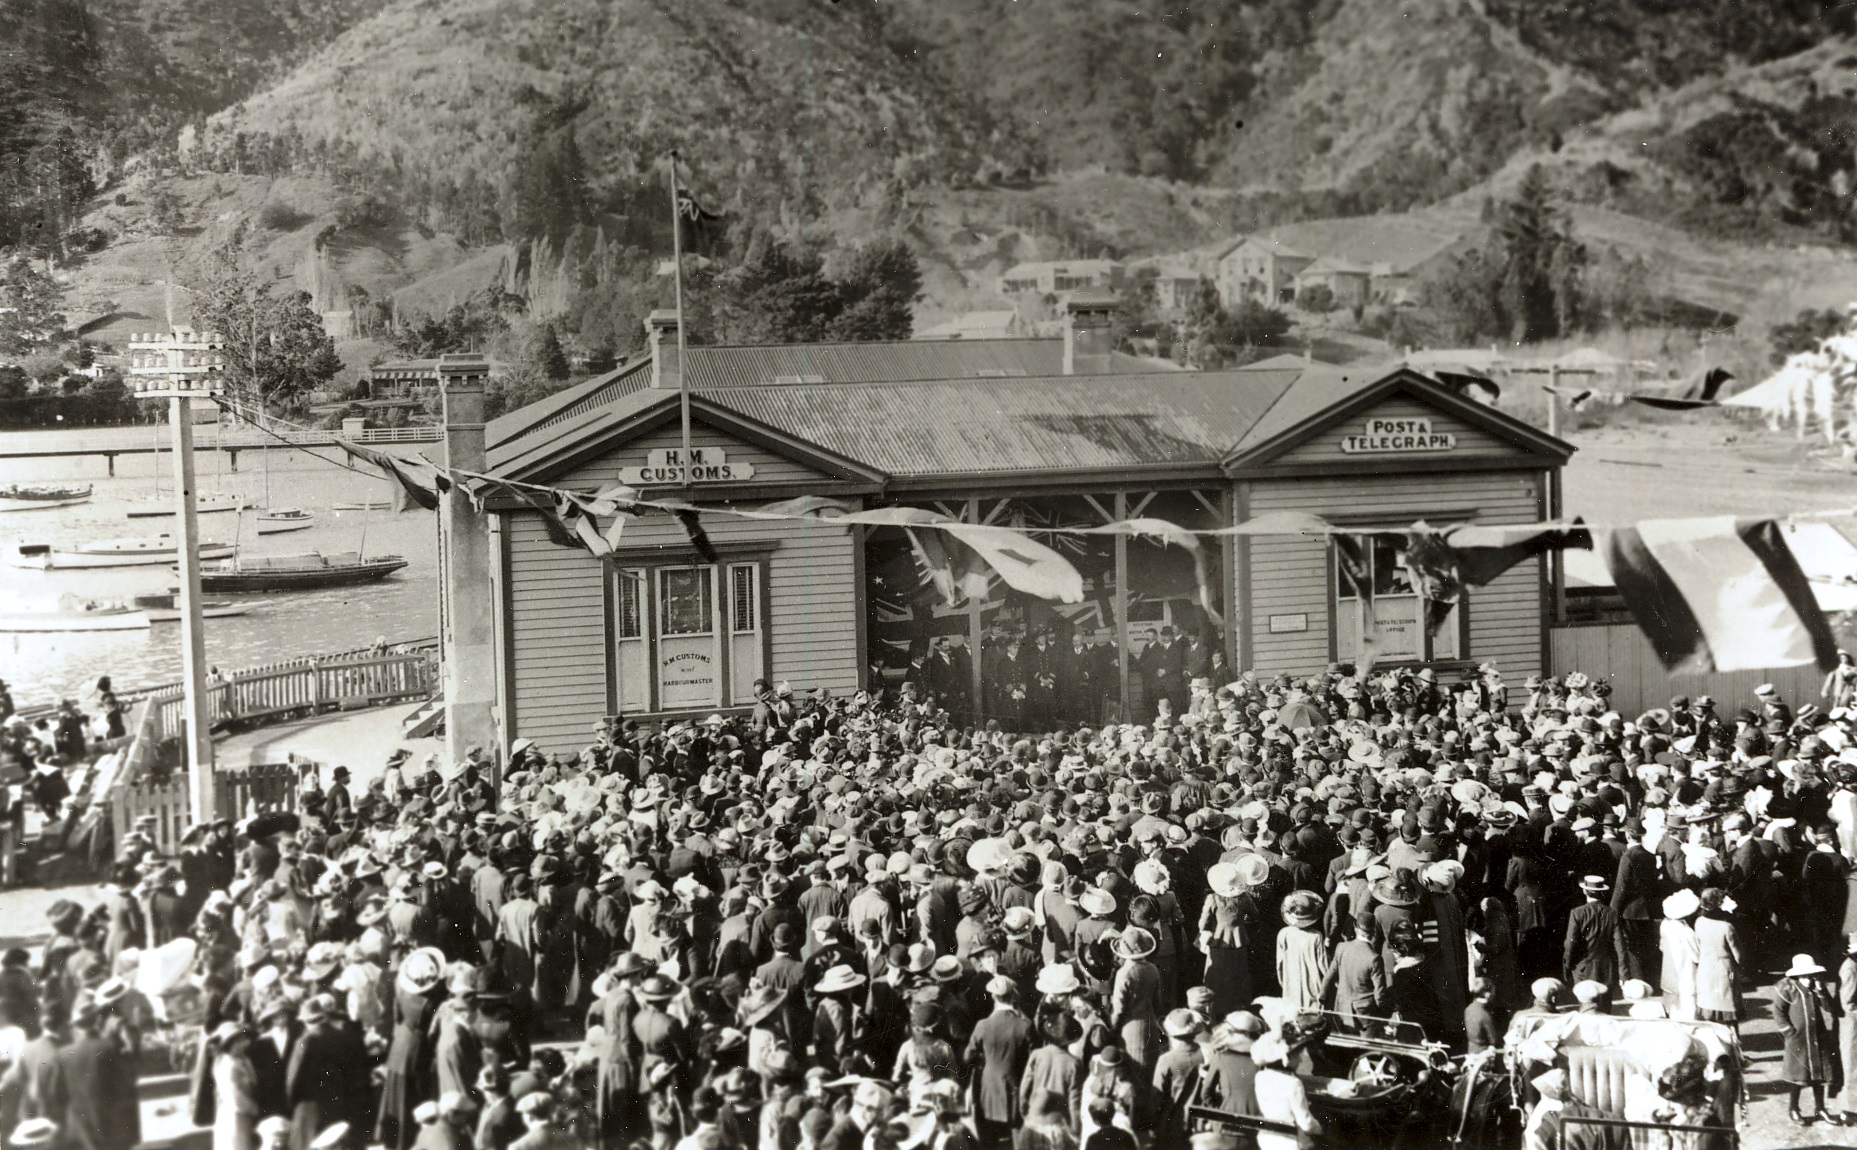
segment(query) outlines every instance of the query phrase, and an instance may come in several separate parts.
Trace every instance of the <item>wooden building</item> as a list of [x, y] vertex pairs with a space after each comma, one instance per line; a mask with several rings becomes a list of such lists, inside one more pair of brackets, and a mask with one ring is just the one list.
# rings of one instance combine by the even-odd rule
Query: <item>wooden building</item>
[[[1410, 370], [1366, 374], [1314, 363], [1236, 371], [1135, 373], [1108, 350], [1105, 312], [1073, 312], [1065, 339], [693, 349], [679, 362], [672, 313], [653, 313], [651, 356], [490, 423], [488, 466], [506, 478], [591, 490], [621, 482], [708, 508], [753, 506], [808, 493], [866, 506], [913, 505], [974, 522], [1046, 528], [1148, 516], [1206, 529], [1281, 510], [1311, 511], [1341, 525], [1403, 527], [1415, 522], [1524, 523], [1555, 516], [1558, 472], [1573, 448]], [[1309, 673], [1356, 654], [1361, 610], [1339, 590], [1326, 537], [1274, 536], [1210, 540], [1212, 614], [1199, 601], [1192, 557], [1128, 536], [1047, 536], [1085, 575], [1087, 602], [1057, 606], [996, 588], [985, 601], [946, 606], [930, 591], [901, 530], [704, 516], [717, 561], [701, 562], [677, 520], [656, 512], [629, 521], [614, 562], [551, 543], [538, 513], [522, 505], [494, 504], [491, 540], [500, 726], [505, 739], [531, 737], [549, 751], [580, 747], [596, 717], [698, 715], [752, 703], [756, 678], [842, 693], [905, 674], [931, 637], [958, 634], [973, 651], [1001, 625], [1110, 636], [1116, 647], [1103, 714], [1150, 713], [1134, 664], [1146, 630], [1165, 625], [1205, 637], [1233, 668]], [[1552, 598], [1544, 562], [1532, 559], [1468, 596], [1438, 636], [1426, 637], [1391, 550], [1374, 557], [1381, 662], [1427, 661], [1447, 669], [1492, 660], [1515, 679], [1547, 669]], [[683, 486], [679, 385], [689, 374], [694, 474]], [[985, 696], [983, 660], [973, 659], [973, 699]]]

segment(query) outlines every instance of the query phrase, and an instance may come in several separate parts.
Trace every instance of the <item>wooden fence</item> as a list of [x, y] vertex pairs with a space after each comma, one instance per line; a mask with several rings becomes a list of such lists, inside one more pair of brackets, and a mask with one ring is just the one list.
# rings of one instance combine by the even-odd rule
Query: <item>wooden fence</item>
[[1674, 674], [1667, 672], [1638, 627], [1631, 623], [1604, 624], [1554, 627], [1550, 629], [1551, 670], [1557, 676], [1576, 671], [1610, 682], [1613, 688], [1612, 707], [1629, 719], [1653, 707], [1667, 707], [1672, 696], [1712, 696], [1718, 713], [1725, 718], [1744, 707], [1755, 708], [1754, 688], [1769, 682], [1794, 709], [1807, 702], [1818, 702], [1824, 675], [1813, 666], [1722, 673]]
[[[191, 823], [190, 783], [182, 771], [158, 783], [147, 780], [115, 788], [110, 802], [109, 849], [103, 854], [115, 858], [122, 840], [144, 816], [153, 819], [150, 833], [160, 853], [174, 855]], [[247, 768], [217, 770], [215, 807], [222, 815], [235, 820], [253, 814], [297, 810], [298, 768], [290, 764], [257, 764]]]

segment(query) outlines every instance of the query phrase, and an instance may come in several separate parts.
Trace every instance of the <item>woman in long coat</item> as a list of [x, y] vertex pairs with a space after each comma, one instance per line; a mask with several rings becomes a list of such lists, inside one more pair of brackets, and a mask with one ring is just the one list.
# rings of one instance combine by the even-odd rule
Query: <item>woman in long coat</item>
[[1775, 988], [1773, 1006], [1775, 1020], [1784, 1038], [1784, 1052], [1780, 1078], [1789, 1085], [1789, 1115], [1795, 1124], [1805, 1124], [1799, 1106], [1801, 1089], [1810, 1088], [1816, 1103], [1817, 1117], [1829, 1125], [1844, 1125], [1841, 1116], [1826, 1110], [1826, 1094], [1834, 1095], [1843, 1088], [1843, 1074], [1837, 1041], [1838, 1020], [1842, 1012], [1836, 987], [1826, 978], [1826, 969], [1806, 954], [1800, 954]]
[[423, 949], [406, 956], [395, 984], [394, 1031], [388, 1054], [374, 1139], [389, 1150], [406, 1150], [418, 1136], [418, 1125], [413, 1118], [413, 1110], [423, 1101], [433, 1098], [434, 1052], [430, 1036], [432, 1020], [439, 1004], [438, 989], [443, 960], [438, 951]]
[[[1857, 941], [1847, 943], [1847, 955], [1839, 970], [1840, 984], [1839, 1000], [1844, 1016], [1840, 1029], [1842, 1065], [1847, 1068], [1857, 1068]], [[1857, 1073], [1847, 1074], [1842, 1101], [1842, 1114], [1847, 1124], [1857, 1122]]]
[[1738, 977], [1743, 959], [1739, 937], [1728, 914], [1722, 910], [1723, 892], [1718, 888], [1709, 888], [1702, 892], [1702, 911], [1693, 926], [1697, 950], [1696, 995], [1697, 1016], [1701, 1019], [1735, 1026], [1741, 1018], [1741, 1005], [1738, 990]]
[[1208, 877], [1212, 890], [1203, 905], [1199, 921], [1200, 948], [1206, 956], [1205, 983], [1213, 992], [1213, 1013], [1216, 1018], [1245, 1006], [1252, 1000], [1253, 988], [1247, 949], [1253, 928], [1249, 900], [1242, 896], [1234, 863], [1219, 863], [1211, 868]]
[[251, 1032], [236, 1023], [223, 1022], [214, 1036], [211, 1068], [213, 1088], [213, 1150], [257, 1150], [256, 1126], [259, 1118], [256, 1075], [248, 1053], [252, 1039]]
[[1695, 1021], [1698, 956], [1696, 933], [1691, 924], [1700, 908], [1700, 900], [1689, 888], [1680, 888], [1663, 900], [1664, 917], [1660, 927], [1660, 944], [1662, 959], [1660, 983], [1669, 1017], [1686, 1021]]

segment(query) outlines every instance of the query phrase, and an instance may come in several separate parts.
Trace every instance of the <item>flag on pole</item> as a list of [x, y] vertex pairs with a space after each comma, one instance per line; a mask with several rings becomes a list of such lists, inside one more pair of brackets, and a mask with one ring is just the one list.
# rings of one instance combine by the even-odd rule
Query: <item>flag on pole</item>
[[721, 238], [724, 216], [707, 208], [680, 182], [675, 190], [674, 219], [679, 230], [682, 249], [686, 254], [699, 257], [714, 250]]
[[1828, 669], [1837, 663], [1837, 645], [1807, 579], [1775, 520], [1738, 520], [1720, 517], [1646, 521], [1607, 532], [1601, 545], [1614, 584], [1667, 669], [1727, 672], [1812, 664]]

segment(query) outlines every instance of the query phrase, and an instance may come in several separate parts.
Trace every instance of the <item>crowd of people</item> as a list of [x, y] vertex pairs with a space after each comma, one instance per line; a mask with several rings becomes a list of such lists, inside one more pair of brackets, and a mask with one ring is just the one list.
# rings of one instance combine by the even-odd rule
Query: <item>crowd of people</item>
[[[0, 1121], [15, 1146], [124, 1150], [140, 1139], [133, 1081], [161, 1027], [189, 1018], [193, 1119], [212, 1128], [215, 1149], [533, 1150], [573, 1144], [661, 1150], [1176, 1149], [1196, 1138], [1188, 1100], [1271, 1123], [1256, 1144], [1286, 1150], [1321, 1134], [1305, 1080], [1310, 1037], [1331, 1029], [1417, 1034], [1464, 1058], [1538, 1041], [1557, 1019], [1661, 1017], [1711, 1023], [1728, 1058], [1750, 987], [1771, 974], [1795, 1121], [1843, 1125], [1857, 1109], [1857, 950], [1857, 743], [1852, 712], [1789, 706], [1769, 688], [1732, 711], [1702, 697], [1623, 717], [1584, 675], [1509, 685], [1489, 666], [1448, 685], [1429, 670], [1190, 680], [1151, 723], [1085, 726], [1053, 716], [1029, 729], [955, 723], [932, 688], [838, 698], [766, 685], [753, 713], [657, 727], [601, 721], [578, 753], [548, 753], [518, 739], [501, 768], [478, 752], [450, 773], [397, 754], [362, 786], [342, 767], [309, 777], [297, 814], [194, 827], [171, 856], [133, 828], [99, 906], [55, 905], [43, 954], [0, 957]], [[1529, 1146], [1551, 1146], [1555, 1123], [1578, 1111], [1563, 1069], [1540, 1065], [1525, 1093]], [[147, 965], [179, 945], [195, 955], [201, 984], [187, 1000], [148, 994]], [[1656, 1122], [1692, 1113], [1701, 1079], [1642, 1100]]]

